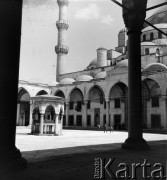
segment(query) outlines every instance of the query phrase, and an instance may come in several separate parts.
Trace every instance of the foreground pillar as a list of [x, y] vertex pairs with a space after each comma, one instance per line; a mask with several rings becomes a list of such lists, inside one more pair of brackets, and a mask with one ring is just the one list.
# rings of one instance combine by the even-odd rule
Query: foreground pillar
[[[1, 122], [0, 129], [0, 173], [6, 171], [24, 168], [26, 167], [26, 160], [21, 157], [21, 153], [15, 146], [16, 121], [17, 115], [17, 107], [18, 85], [19, 64], [20, 52], [21, 21], [22, 11], [22, 0], [0, 0], [0, 22], [1, 26], [0, 31], [0, 84], [1, 82], [0, 91], [0, 124]], [[1, 175], [0, 176], [3, 179]]]
[[128, 63], [128, 84], [129, 88], [128, 95], [129, 99], [128, 100], [128, 112], [129, 116], [128, 123], [128, 138], [122, 146], [123, 149], [127, 149], [134, 150], [132, 149], [140, 150], [144, 150], [149, 149], [149, 147], [144, 139], [143, 140], [142, 133], [142, 98], [141, 77], [141, 52], [140, 41], [141, 29], [142, 29], [146, 13], [146, 8], [147, 0], [142, 0], [138, 1], [132, 0], [122, 0], [124, 6], [128, 7], [129, 9], [133, 10], [133, 12], [129, 12], [125, 10], [123, 10], [123, 16], [125, 24], [128, 30]]
[[69, 102], [66, 102], [66, 126], [69, 126]]

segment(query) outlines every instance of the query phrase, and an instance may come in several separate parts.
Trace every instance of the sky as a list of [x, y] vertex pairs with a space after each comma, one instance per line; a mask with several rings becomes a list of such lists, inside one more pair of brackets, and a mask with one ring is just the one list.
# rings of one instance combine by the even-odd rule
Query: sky
[[[68, 68], [68, 72], [72, 72], [84, 70], [89, 65], [90, 61], [96, 58], [96, 48], [103, 47], [107, 49], [114, 49], [118, 44], [118, 32], [125, 26], [122, 17], [122, 8], [121, 8], [110, 0], [69, 0], [68, 13], [69, 28], [67, 32], [67, 46], [69, 46], [69, 52], [66, 58], [66, 65]], [[22, 27], [20, 62], [20, 68], [19, 79], [22, 80], [34, 82], [50, 83], [56, 80], [56, 64], [57, 56], [54, 49], [57, 44], [57, 38], [58, 32], [56, 26], [56, 22], [58, 19], [58, 10], [57, 0], [23, 0]], [[148, 0], [148, 7], [160, 3], [162, 0]], [[147, 16], [154, 12], [152, 11]]]

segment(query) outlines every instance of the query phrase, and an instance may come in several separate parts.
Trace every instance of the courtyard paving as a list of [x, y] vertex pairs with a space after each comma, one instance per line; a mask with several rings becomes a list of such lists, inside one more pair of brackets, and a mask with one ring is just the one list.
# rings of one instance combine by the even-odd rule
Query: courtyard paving
[[97, 178], [95, 175], [96, 171], [95, 164], [95, 159], [99, 158], [106, 159], [106, 164], [110, 158], [115, 159], [110, 168], [112, 173], [109, 170], [109, 174], [105, 171], [105, 179], [114, 179], [113, 175], [119, 170], [118, 165], [121, 163], [125, 163], [129, 168], [129, 175], [132, 178], [121, 178], [124, 179], [136, 179], [140, 180], [145, 179], [143, 173], [142, 168], [139, 168], [136, 172], [136, 178], [132, 177], [132, 164], [137, 163], [143, 164], [145, 160], [152, 165], [147, 169], [147, 176], [150, 176], [150, 180], [154, 179], [151, 173], [153, 172], [155, 163], [160, 163], [164, 168], [163, 173], [153, 174], [157, 176], [161, 175], [163, 177], [161, 179], [165, 179], [166, 173], [165, 171], [166, 167], [167, 139], [167, 135], [161, 134], [154, 134], [144, 133], [143, 135], [152, 149], [149, 151], [129, 151], [121, 149], [121, 144], [124, 142], [128, 135], [127, 132], [117, 132], [119, 131], [105, 133], [102, 131], [74, 130], [63, 130], [63, 136], [45, 136], [27, 135], [31, 131], [26, 128], [17, 128], [16, 141], [17, 147], [21, 150], [23, 157], [27, 159], [28, 163], [27, 168], [21, 171], [14, 172], [0, 177], [0, 180], [92, 180]]

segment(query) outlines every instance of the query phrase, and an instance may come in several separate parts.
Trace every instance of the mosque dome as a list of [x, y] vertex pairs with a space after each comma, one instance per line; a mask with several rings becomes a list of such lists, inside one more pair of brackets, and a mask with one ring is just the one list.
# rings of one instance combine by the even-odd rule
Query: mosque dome
[[51, 81], [53, 82], [49, 82], [48, 85], [51, 86], [55, 86], [59, 84], [57, 81]]
[[124, 28], [120, 30], [119, 33], [127, 32], [127, 30], [128, 29]]
[[44, 84], [44, 82], [39, 78], [34, 78], [27, 81], [30, 83], [35, 84]]
[[107, 75], [106, 71], [101, 71], [103, 72], [99, 72], [95, 77], [95, 79], [106, 78], [106, 73]]
[[116, 68], [128, 67], [128, 59], [124, 59], [126, 60], [123, 60], [117, 63]]
[[79, 76], [76, 80], [77, 81], [89, 81], [93, 79], [93, 77], [89, 75], [83, 75]]
[[60, 83], [61, 84], [71, 84], [76, 81], [72, 78], [65, 78], [61, 80]]
[[93, 59], [90, 63], [89, 66], [96, 65], [97, 63], [97, 59]]
[[[154, 24], [167, 23], [167, 17], [166, 19], [167, 15], [167, 5], [165, 5], [163, 6], [159, 8], [158, 7], [156, 11], [154, 11], [154, 12], [148, 19], [147, 17], [147, 21], [151, 23], [152, 24]], [[160, 3], [167, 2], [167, 0], [161, 0], [163, 1], [159, 2]], [[148, 25], [145, 25], [146, 28]]]

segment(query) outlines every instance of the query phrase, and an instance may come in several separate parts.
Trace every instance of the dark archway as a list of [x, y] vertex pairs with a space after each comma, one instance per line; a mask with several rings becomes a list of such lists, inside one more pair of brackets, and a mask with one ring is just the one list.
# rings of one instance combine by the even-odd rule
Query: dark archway
[[39, 95], [44, 95], [49, 94], [44, 90], [39, 91], [36, 95], [36, 96]]
[[[109, 100], [114, 102], [114, 110], [116, 110], [120, 113], [115, 113], [113, 116], [113, 122], [116, 130], [117, 129], [127, 129], [128, 125], [128, 90], [127, 86], [123, 83], [121, 82], [119, 82], [115, 84], [110, 90], [109, 96]], [[120, 111], [122, 107], [121, 108], [123, 102], [124, 104], [124, 122], [121, 123], [121, 119], [122, 119], [121, 115], [121, 111]]]
[[18, 107], [17, 112], [17, 125], [22, 126], [27, 126], [29, 125], [30, 111], [30, 96], [27, 90], [23, 88], [21, 88], [18, 94], [18, 103], [17, 107], [18, 105], [17, 109]]

